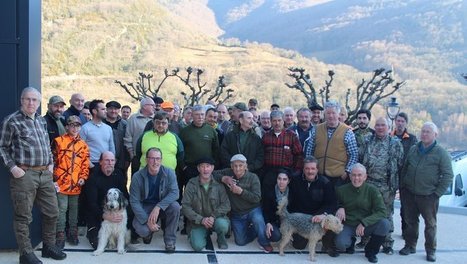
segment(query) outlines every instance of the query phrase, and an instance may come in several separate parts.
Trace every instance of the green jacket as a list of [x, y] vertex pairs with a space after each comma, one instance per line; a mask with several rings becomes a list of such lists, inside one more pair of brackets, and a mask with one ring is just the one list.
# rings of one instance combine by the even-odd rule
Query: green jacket
[[229, 200], [225, 189], [223, 185], [214, 180], [211, 180], [207, 191], [204, 188], [199, 181], [199, 176], [194, 178], [190, 179], [185, 188], [182, 203], [182, 212], [185, 217], [187, 217], [191, 225], [201, 225], [202, 218], [213, 216], [214, 218], [221, 217], [225, 217], [230, 210], [231, 209]]
[[203, 124], [201, 127], [197, 127], [192, 124], [182, 129], [179, 136], [183, 144], [185, 152], [184, 155], [184, 160], [186, 165], [195, 165], [200, 158], [209, 157], [213, 158], [218, 166], [219, 162], [219, 147], [218, 136], [216, 130], [207, 124]]
[[386, 208], [381, 195], [377, 188], [372, 185], [365, 182], [363, 185], [358, 188], [355, 187], [350, 183], [341, 186], [336, 189], [338, 201], [338, 208], [344, 208], [346, 216], [345, 224], [351, 226], [356, 226], [361, 223], [366, 227], [374, 224], [386, 217]]
[[421, 153], [420, 148], [422, 142], [420, 142], [411, 147], [409, 151], [401, 173], [401, 189], [406, 189], [412, 193], [418, 195], [430, 195], [434, 193], [438, 197], [442, 196], [448, 187], [452, 182], [453, 174], [451, 158], [447, 151], [440, 146], [435, 141], [435, 145], [429, 148], [426, 153]]
[[213, 172], [214, 179], [221, 183], [222, 176], [230, 176], [237, 180], [237, 185], [243, 189], [243, 192], [239, 195], [233, 193], [229, 190], [226, 190], [227, 194], [229, 198], [233, 214], [242, 215], [247, 213], [251, 210], [260, 206], [261, 196], [261, 188], [259, 179], [257, 175], [248, 171], [246, 172], [244, 176], [238, 179], [234, 176], [232, 169], [228, 168], [227, 169], [219, 170]]

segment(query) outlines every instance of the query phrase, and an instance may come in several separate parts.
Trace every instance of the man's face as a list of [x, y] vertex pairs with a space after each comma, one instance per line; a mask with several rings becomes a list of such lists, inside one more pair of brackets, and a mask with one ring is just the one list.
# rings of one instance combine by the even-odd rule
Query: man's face
[[205, 120], [205, 115], [203, 111], [201, 110], [197, 111], [193, 111], [192, 114], [192, 121], [195, 126], [200, 127], [204, 124]]
[[[152, 116], [154, 113], [156, 109], [155, 110], [156, 104], [151, 100], [147, 100], [147, 101], [143, 106], [142, 110], [142, 114], [146, 116]], [[159, 106], [159, 111], [160, 109], [160, 104]]]
[[106, 176], [110, 176], [113, 173], [115, 164], [115, 158], [113, 154], [107, 152], [103, 154], [102, 158], [99, 162], [102, 171]]
[[218, 113], [218, 121], [222, 121], [226, 120], [227, 109], [225, 105], [218, 105], [217, 109]]
[[363, 185], [364, 182], [366, 181], [367, 177], [366, 173], [361, 169], [359, 168], [353, 168], [350, 175], [350, 180], [353, 186], [357, 188]]
[[259, 116], [257, 111], [255, 110], [251, 110], [249, 112], [252, 114], [252, 118], [253, 122], [257, 123], [259, 119]]
[[170, 121], [173, 117], [174, 113], [174, 109], [172, 108], [164, 108], [166, 109], [161, 109], [165, 112], [166, 112], [169, 119]]
[[211, 178], [211, 175], [214, 169], [214, 165], [207, 163], [202, 163], [197, 166], [197, 167], [199, 174], [200, 179], [207, 181], [208, 180]]
[[426, 125], [422, 127], [421, 132], [420, 139], [422, 143], [426, 146], [431, 145], [435, 140], [437, 135], [430, 126]]
[[57, 103], [55, 104], [48, 104], [48, 111], [53, 117], [57, 119], [61, 117], [65, 109], [65, 104], [61, 103]]
[[284, 120], [279, 116], [280, 117], [275, 117], [271, 119], [272, 127], [273, 128], [275, 132], [281, 132], [284, 128]]
[[120, 109], [115, 107], [107, 107], [106, 111], [106, 115], [109, 120], [116, 120], [118, 117], [120, 113]]
[[313, 181], [315, 180], [318, 173], [318, 169], [317, 164], [312, 162], [307, 162], [309, 163], [305, 163], [303, 169], [303, 173], [307, 181]]
[[161, 168], [162, 158], [161, 153], [158, 151], [153, 151], [155, 150], [148, 152], [146, 157], [147, 167], [148, 171], [152, 174], [159, 172], [160, 166]]
[[81, 124], [77, 123], [73, 123], [71, 124], [67, 124], [66, 127], [65, 126], [67, 132], [70, 136], [75, 137], [78, 135], [81, 128]]
[[183, 119], [184, 119], [186, 123], [190, 123], [192, 119], [192, 111], [193, 110], [189, 109], [185, 111], [183, 115]]
[[85, 117], [87, 121], [90, 121], [92, 118], [92, 116], [89, 110], [90, 109], [84, 108], [81, 110], [81, 112]]
[[245, 130], [251, 129], [252, 128], [254, 124], [253, 117], [252, 113], [248, 112], [243, 112], [243, 115], [239, 120], [241, 127]]
[[333, 107], [330, 107], [325, 109], [325, 118], [328, 127], [337, 127], [339, 123], [338, 116], [339, 118], [339, 114], [337, 110]]
[[127, 120], [131, 114], [131, 110], [130, 109], [125, 107], [126, 108], [122, 108], [121, 111], [121, 113], [122, 119]]
[[261, 115], [260, 120], [261, 127], [265, 129], [270, 129], [271, 127], [271, 120], [269, 115]]
[[369, 120], [366, 114], [365, 113], [361, 113], [357, 115], [357, 123], [360, 129], [365, 129], [367, 128], [369, 124]]
[[232, 113], [230, 116], [233, 121], [238, 121], [240, 113], [243, 111], [237, 108], [233, 108]]
[[84, 96], [80, 94], [73, 94], [70, 100], [70, 104], [74, 106], [78, 111], [81, 111], [83, 109], [85, 100]]
[[208, 111], [206, 114], [206, 124], [207, 122], [210, 126], [214, 127], [217, 123], [218, 113], [214, 111]]
[[399, 134], [405, 131], [406, 127], [407, 127], [407, 123], [405, 119], [403, 117], [397, 116], [395, 120], [396, 129]]
[[339, 117], [338, 118], [339, 122], [345, 122], [345, 121], [347, 118], [347, 112], [343, 111], [342, 111], [339, 113]]
[[289, 183], [289, 177], [284, 173], [279, 173], [277, 177], [277, 185], [280, 191], [285, 191]]
[[388, 125], [384, 119], [380, 118], [378, 118], [375, 123], [375, 133], [377, 137], [382, 138], [388, 135], [389, 131], [389, 129]]
[[106, 115], [106, 109], [104, 104], [102, 103], [98, 103], [96, 108], [92, 110], [94, 114], [93, 117], [101, 120], [105, 119]]
[[284, 123], [288, 125], [289, 125], [293, 124], [295, 119], [295, 115], [293, 111], [287, 111], [285, 112], [284, 113]]
[[298, 125], [303, 129], [307, 129], [310, 127], [311, 123], [311, 116], [309, 111], [303, 110], [299, 112], [297, 117], [298, 119]]
[[321, 111], [319, 110], [313, 110], [312, 113], [311, 118], [311, 122], [314, 124], [319, 124], [321, 120]]
[[242, 161], [233, 161], [235, 162], [231, 162], [231, 170], [232, 168], [234, 175], [235, 173], [236, 178], [241, 178], [246, 173], [247, 169], [247, 163]]
[[163, 134], [167, 133], [168, 129], [168, 125], [169, 123], [167, 119], [161, 119], [163, 120], [155, 119], [153, 125], [153, 127], [156, 132], [157, 133], [162, 135]]
[[21, 98], [21, 109], [22, 109], [24, 113], [31, 116], [35, 114], [40, 104], [40, 99], [39, 94], [33, 91], [31, 91], [23, 94]]

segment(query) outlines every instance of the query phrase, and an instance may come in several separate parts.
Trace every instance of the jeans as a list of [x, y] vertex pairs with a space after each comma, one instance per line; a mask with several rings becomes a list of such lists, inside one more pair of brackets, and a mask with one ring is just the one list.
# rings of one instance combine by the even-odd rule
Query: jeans
[[20, 255], [31, 253], [33, 250], [30, 239], [29, 225], [32, 221], [32, 210], [34, 204], [38, 205], [40, 209], [42, 217], [42, 238], [45, 245], [55, 245], [56, 229], [56, 223], [58, 216], [58, 209], [56, 192], [53, 183], [52, 174], [49, 170], [38, 171], [29, 169], [25, 171], [25, 175], [20, 178], [10, 177], [10, 191], [14, 212], [13, 222], [15, 235], [19, 250]]
[[[192, 247], [195, 251], [200, 251], [206, 247], [208, 230], [203, 226], [197, 226], [192, 228], [190, 233], [189, 236], [189, 241]], [[218, 217], [220, 218], [216, 218], [214, 224], [213, 229], [216, 233], [218, 237], [222, 237], [221, 236], [225, 238], [225, 234], [228, 232], [229, 228], [229, 220], [225, 217]]]
[[[161, 226], [164, 232], [164, 243], [167, 245], [175, 245], [176, 241], [176, 232], [178, 227], [178, 223], [180, 215], [180, 206], [177, 202], [173, 202], [164, 210], [161, 209], [159, 213], [159, 218], [161, 221]], [[142, 237], [146, 237], [152, 233], [146, 224], [140, 224], [135, 217], [133, 220], [133, 226], [137, 234]], [[155, 206], [153, 205], [144, 205], [143, 207], [149, 217], [149, 215]]]
[[[340, 233], [336, 235], [335, 239], [335, 243], [338, 250], [345, 251], [352, 243], [352, 238], [356, 236], [356, 230], [357, 226], [352, 226], [344, 224], [344, 228]], [[390, 223], [385, 217], [374, 224], [369, 226], [365, 227], [364, 232], [364, 236], [369, 236], [373, 235], [385, 237], [388, 233], [390, 229]]]
[[403, 189], [401, 195], [401, 202], [403, 206], [405, 219], [404, 219], [407, 226], [404, 236], [406, 245], [415, 249], [419, 234], [419, 216], [421, 215], [425, 223], [425, 228], [424, 232], [425, 236], [425, 250], [428, 252], [434, 252], [437, 246], [436, 239], [437, 219], [437, 215], [439, 204], [439, 198], [435, 194], [429, 195], [416, 195], [407, 190]]
[[235, 243], [240, 246], [246, 245], [258, 237], [258, 243], [262, 246], [270, 246], [270, 241], [266, 236], [265, 227], [265, 223], [262, 212], [261, 207], [257, 207], [252, 209], [247, 213], [241, 215], [232, 213], [231, 219], [232, 223], [232, 228], [234, 235], [235, 239]]
[[70, 228], [76, 228], [78, 221], [78, 201], [79, 195], [68, 195], [60, 193], [57, 193], [57, 196], [59, 212], [57, 223], [57, 232], [61, 232], [65, 231], [66, 221], [66, 215], [68, 210], [68, 222]]

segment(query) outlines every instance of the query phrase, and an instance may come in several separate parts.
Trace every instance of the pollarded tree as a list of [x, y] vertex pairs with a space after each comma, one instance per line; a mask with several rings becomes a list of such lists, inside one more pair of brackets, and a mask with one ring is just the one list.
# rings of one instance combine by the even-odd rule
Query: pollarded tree
[[[356, 113], [361, 109], [366, 109], [370, 110], [381, 100], [390, 96], [400, 89], [406, 82], [395, 82], [392, 76], [392, 71], [381, 68], [373, 71], [372, 75], [368, 80], [362, 79], [357, 86], [354, 94], [350, 88], [349, 88], [346, 93], [344, 106], [348, 112], [348, 116], [344, 123], [351, 124], [356, 118]], [[285, 83], [288, 88], [299, 90], [306, 98], [309, 106], [318, 102], [317, 93], [310, 76], [303, 68], [289, 68], [290, 73], [287, 75], [293, 78], [295, 82], [293, 84]], [[325, 85], [319, 90], [322, 105], [331, 98], [331, 89], [335, 73], [331, 69], [328, 73], [329, 79], [325, 81]]]

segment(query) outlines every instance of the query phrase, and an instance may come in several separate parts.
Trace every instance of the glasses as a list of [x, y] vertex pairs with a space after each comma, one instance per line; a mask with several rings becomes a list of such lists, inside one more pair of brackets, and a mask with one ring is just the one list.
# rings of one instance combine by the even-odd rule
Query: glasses
[[34, 98], [21, 98], [22, 100], [30, 102], [36, 102], [40, 99]]
[[81, 124], [75, 123], [71, 123], [73, 124], [69, 124], [67, 125], [73, 128], [76, 128], [81, 127]]
[[149, 106], [155, 107], [157, 105], [153, 104], [145, 104], [145, 106], [151, 105]]
[[168, 122], [166, 121], [155, 121], [155, 124], [158, 125], [168, 125]]
[[163, 159], [160, 157], [148, 157], [146, 158], [150, 161], [160, 161]]

